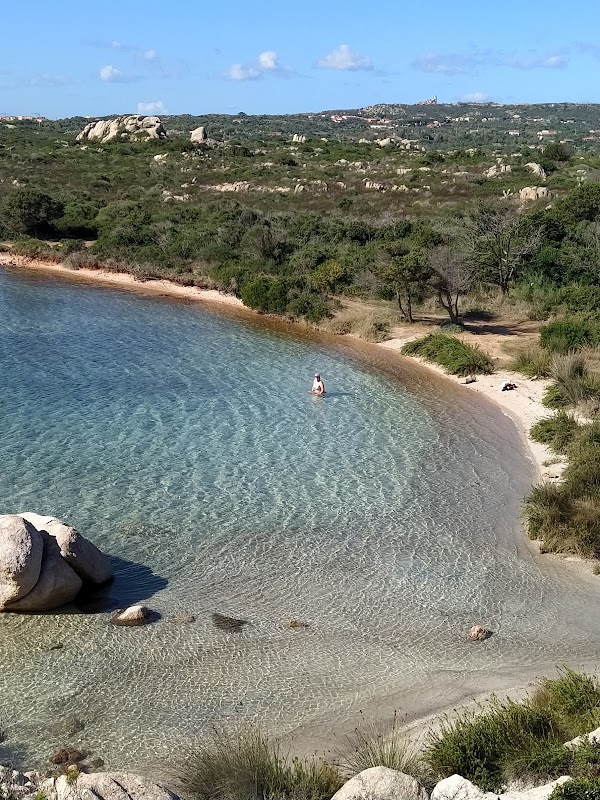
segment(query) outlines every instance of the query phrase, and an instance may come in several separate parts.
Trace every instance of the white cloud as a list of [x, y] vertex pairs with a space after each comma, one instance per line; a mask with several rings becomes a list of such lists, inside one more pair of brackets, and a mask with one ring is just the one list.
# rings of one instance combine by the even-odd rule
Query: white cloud
[[274, 75], [283, 76], [290, 73], [289, 68], [285, 67], [279, 60], [275, 51], [265, 51], [260, 53], [256, 60], [248, 64], [232, 64], [225, 73], [225, 77], [231, 80], [238, 81], [256, 80], [269, 75]]
[[362, 70], [372, 70], [373, 66], [369, 58], [354, 51], [346, 44], [342, 44], [318, 61], [318, 67], [328, 69], [353, 71]]
[[152, 116], [158, 115], [166, 113], [166, 108], [162, 100], [155, 100], [157, 101], [141, 102], [138, 103], [137, 108], [138, 113], [141, 114]]
[[134, 75], [130, 75], [122, 72], [118, 69], [111, 65], [105, 65], [100, 69], [99, 74], [102, 81], [109, 82], [131, 82], [139, 79]]
[[511, 57], [504, 60], [503, 63], [508, 66], [518, 69], [523, 69], [527, 70], [540, 68], [545, 69], [562, 69], [568, 66], [570, 59], [566, 53], [562, 52], [555, 52], [544, 55], [536, 55], [525, 57]]
[[140, 51], [140, 56], [144, 61], [149, 62], [155, 62], [159, 60], [159, 56], [158, 52], [154, 49], [147, 49], [149, 50]]
[[418, 70], [430, 73], [447, 75], [449, 76], [471, 72], [480, 64], [483, 59], [481, 55], [477, 54], [458, 54], [454, 53], [444, 54], [440, 54], [428, 52], [419, 55], [412, 61], [412, 66]]
[[487, 93], [479, 91], [475, 91], [477, 92], [468, 93], [462, 96], [460, 99], [461, 102], [472, 103], [484, 103], [492, 101], [490, 97]]

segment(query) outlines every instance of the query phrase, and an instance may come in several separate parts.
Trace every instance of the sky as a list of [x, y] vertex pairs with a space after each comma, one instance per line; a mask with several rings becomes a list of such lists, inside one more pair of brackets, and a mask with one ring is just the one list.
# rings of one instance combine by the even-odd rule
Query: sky
[[596, 0], [514, 0], [467, 2], [463, 0], [378, 0], [373, 5], [365, 0], [138, 0], [23, 0], [3, 4], [0, 58], [0, 114], [39, 114], [50, 118], [135, 113], [163, 115], [224, 113], [277, 114], [361, 107], [377, 103], [411, 103], [437, 96], [438, 102], [491, 101], [503, 103], [600, 102], [600, 3]]

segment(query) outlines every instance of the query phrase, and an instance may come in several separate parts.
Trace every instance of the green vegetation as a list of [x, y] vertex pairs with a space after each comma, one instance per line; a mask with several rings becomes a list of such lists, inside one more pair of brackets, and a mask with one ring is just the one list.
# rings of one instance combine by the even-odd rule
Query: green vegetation
[[520, 702], [495, 698], [477, 713], [468, 711], [445, 721], [439, 731], [432, 734], [424, 757], [437, 776], [441, 778], [457, 773], [477, 784], [483, 790], [498, 791], [509, 781], [516, 778], [533, 779], [542, 782], [568, 773], [576, 777], [591, 777], [600, 775], [600, 749], [587, 744], [573, 749], [563, 747], [563, 743], [597, 727], [600, 720], [600, 686], [595, 678], [566, 670], [558, 678], [542, 680], [532, 696]]
[[600, 800], [600, 778], [577, 778], [566, 782], [555, 789], [550, 797], [550, 800]]
[[586, 320], [571, 318], [558, 319], [542, 327], [540, 331], [540, 342], [542, 347], [557, 353], [565, 354], [569, 352], [579, 350], [587, 346], [592, 346], [598, 343], [599, 337], [598, 326]]
[[532, 378], [541, 378], [548, 377], [550, 373], [551, 361], [551, 355], [537, 344], [529, 344], [525, 346], [518, 348], [514, 353], [508, 368]]
[[579, 430], [579, 426], [572, 416], [563, 411], [551, 417], [543, 419], [538, 422], [531, 428], [530, 435], [533, 440], [547, 445], [555, 452], [559, 454], [565, 454], [573, 440], [576, 432]]
[[493, 372], [493, 363], [489, 357], [477, 347], [465, 343], [455, 337], [442, 333], [434, 333], [408, 343], [402, 348], [402, 352], [407, 355], [416, 355], [441, 366], [451, 374], [462, 376], [474, 374], [489, 374]]

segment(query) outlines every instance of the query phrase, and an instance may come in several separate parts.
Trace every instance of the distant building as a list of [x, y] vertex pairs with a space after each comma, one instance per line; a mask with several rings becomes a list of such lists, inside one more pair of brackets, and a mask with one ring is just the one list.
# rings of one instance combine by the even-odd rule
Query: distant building
[[415, 105], [424, 106], [437, 105], [437, 96], [435, 96], [429, 99], [417, 102]]
[[7, 115], [5, 116], [0, 116], [0, 121], [4, 122], [27, 121], [34, 121], [40, 123], [48, 120], [44, 116], [22, 115]]

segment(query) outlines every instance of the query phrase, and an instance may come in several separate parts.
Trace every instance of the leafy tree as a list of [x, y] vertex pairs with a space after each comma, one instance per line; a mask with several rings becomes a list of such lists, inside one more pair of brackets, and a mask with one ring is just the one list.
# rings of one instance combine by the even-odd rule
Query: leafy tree
[[4, 212], [8, 224], [15, 232], [27, 234], [36, 237], [43, 231], [47, 231], [50, 227], [52, 222], [63, 215], [64, 206], [62, 202], [58, 201], [51, 196], [33, 189], [23, 189], [11, 197], [6, 204]]
[[389, 245], [386, 249], [387, 257], [378, 269], [378, 274], [393, 295], [402, 314], [409, 323], [413, 322], [412, 308], [415, 301], [422, 298], [426, 286], [431, 276], [431, 272], [427, 250], [417, 247], [409, 250], [407, 245], [402, 242]]

